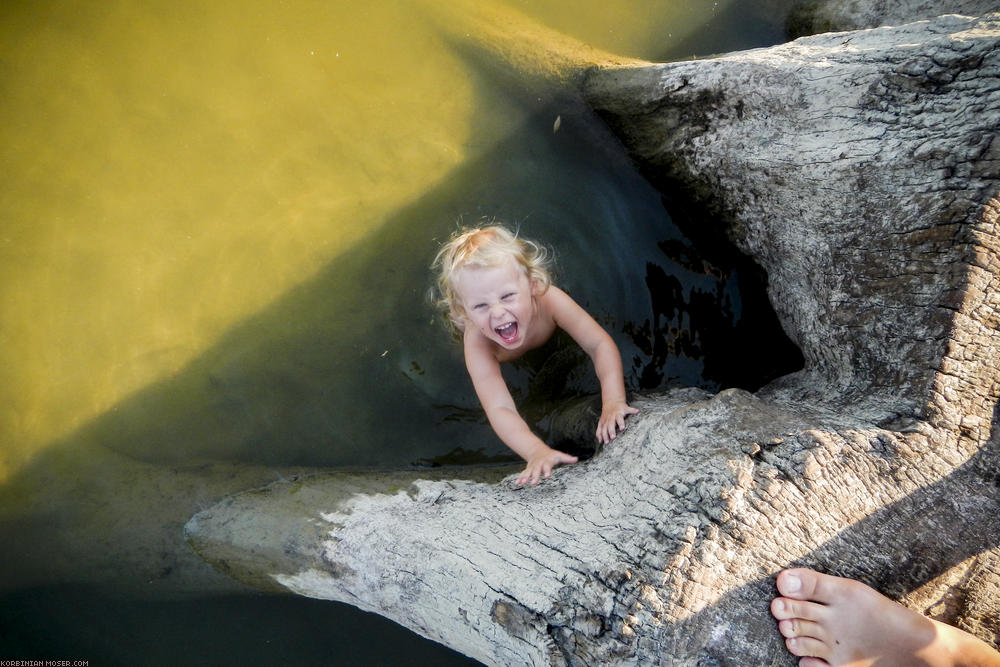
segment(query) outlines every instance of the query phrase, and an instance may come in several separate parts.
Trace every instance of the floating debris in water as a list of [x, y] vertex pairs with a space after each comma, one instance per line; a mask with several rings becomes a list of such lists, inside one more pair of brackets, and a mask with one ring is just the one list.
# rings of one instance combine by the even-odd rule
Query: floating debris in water
[[561, 123], [561, 115], [557, 115], [553, 125], [553, 134], [555, 134], [560, 129]]

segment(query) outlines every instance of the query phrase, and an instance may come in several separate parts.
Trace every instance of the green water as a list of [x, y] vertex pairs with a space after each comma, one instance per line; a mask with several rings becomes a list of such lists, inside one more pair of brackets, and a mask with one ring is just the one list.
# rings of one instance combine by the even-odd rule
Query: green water
[[[436, 26], [432, 2], [222, 2], [7, 2], [0, 9], [0, 393], [0, 532], [6, 553], [1, 570], [0, 657], [90, 659], [92, 664], [241, 664], [250, 655], [288, 655], [305, 664], [395, 664], [385, 636], [432, 665], [466, 660], [389, 623], [336, 604], [254, 596], [199, 596], [181, 583], [187, 572], [169, 556], [185, 518], [224, 493], [269, 481], [289, 466], [402, 466], [468, 458], [486, 460], [507, 454], [482, 420], [456, 349], [425, 302], [430, 257], [457, 222], [498, 216], [557, 249], [558, 281], [606, 325], [621, 346], [630, 388], [750, 385], [780, 370], [731, 362], [758, 355], [752, 279], [703, 261], [597, 119], [552, 93], [532, 98]], [[477, 7], [514, 12], [597, 48], [649, 61], [683, 58], [783, 41], [783, 15], [794, 0], [542, 2], [478, 3]], [[554, 393], [529, 368], [510, 371], [517, 397], [544, 407], [596, 387], [585, 363]], [[218, 464], [255, 466], [225, 477], [198, 471]], [[160, 584], [138, 596], [148, 578]]]

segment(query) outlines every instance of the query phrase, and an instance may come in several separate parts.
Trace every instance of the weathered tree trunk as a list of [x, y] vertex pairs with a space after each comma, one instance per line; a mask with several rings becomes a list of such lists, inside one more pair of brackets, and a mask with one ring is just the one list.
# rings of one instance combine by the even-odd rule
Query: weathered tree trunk
[[836, 31], [856, 30], [884, 26], [895, 26], [919, 20], [932, 19], [945, 14], [952, 14], [972, 16], [982, 16], [1000, 9], [994, 0], [808, 0], [793, 8], [788, 21], [789, 31], [793, 37]]
[[490, 664], [792, 664], [767, 612], [774, 572], [795, 562], [863, 579], [905, 602], [1000, 645], [997, 608], [1000, 588], [1000, 441], [990, 438], [1000, 391], [1000, 269], [997, 186], [1000, 173], [1000, 15], [976, 19], [949, 17], [893, 28], [822, 36], [706, 61], [594, 68], [581, 81], [583, 96], [607, 121], [654, 184], [690, 218], [704, 211], [706, 233], [723, 233], [769, 272], [769, 294], [784, 326], [803, 351], [807, 368], [758, 392], [681, 390], [637, 401], [642, 413], [620, 439], [589, 463], [563, 468], [537, 488], [444, 479], [378, 483], [358, 477], [324, 476], [285, 482], [232, 498], [193, 517], [186, 530], [200, 555], [236, 578], [261, 587], [350, 602]]

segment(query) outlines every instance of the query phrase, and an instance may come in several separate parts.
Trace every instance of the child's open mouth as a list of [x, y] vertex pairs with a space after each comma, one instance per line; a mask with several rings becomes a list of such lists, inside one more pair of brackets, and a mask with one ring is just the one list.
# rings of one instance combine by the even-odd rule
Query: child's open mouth
[[495, 329], [496, 332], [505, 343], [512, 343], [517, 339], [518, 333], [518, 326], [516, 322], [512, 322], [510, 323]]

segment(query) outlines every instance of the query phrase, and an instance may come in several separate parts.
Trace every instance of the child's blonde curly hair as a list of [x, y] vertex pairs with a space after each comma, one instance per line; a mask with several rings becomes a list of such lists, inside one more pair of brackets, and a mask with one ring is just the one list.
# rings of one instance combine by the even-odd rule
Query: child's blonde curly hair
[[455, 283], [457, 272], [464, 267], [494, 268], [502, 266], [512, 261], [523, 270], [534, 288], [542, 295], [551, 284], [550, 268], [551, 262], [549, 250], [538, 243], [522, 238], [502, 225], [491, 224], [483, 227], [458, 229], [442, 247], [431, 265], [438, 272], [436, 301], [456, 333], [464, 331], [466, 314], [456, 292]]

